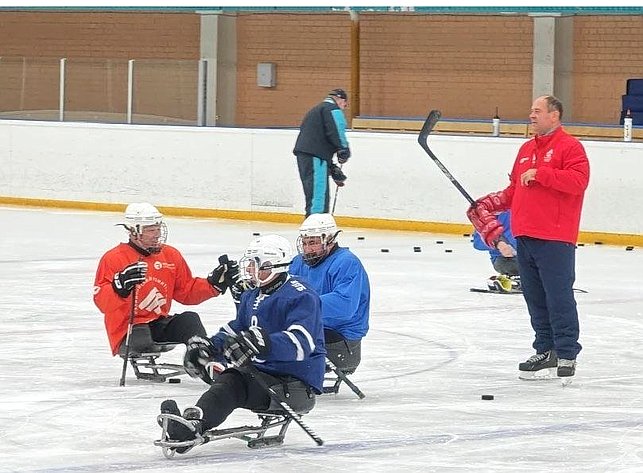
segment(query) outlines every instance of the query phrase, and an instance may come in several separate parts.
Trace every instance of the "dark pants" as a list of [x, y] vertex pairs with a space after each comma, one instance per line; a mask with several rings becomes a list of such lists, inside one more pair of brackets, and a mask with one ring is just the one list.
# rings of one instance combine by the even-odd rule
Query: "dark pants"
[[201, 396], [196, 405], [203, 410], [203, 426], [205, 430], [211, 429], [221, 424], [236, 408], [243, 408], [255, 411], [275, 408], [280, 409], [278, 405], [271, 404], [271, 398], [267, 391], [257, 381], [255, 376], [259, 376], [283, 398], [284, 392], [288, 390], [287, 403], [294, 410], [299, 413], [308, 412], [315, 405], [315, 396], [303, 382], [291, 376], [275, 376], [246, 367], [227, 369], [217, 377], [208, 390]]
[[332, 329], [324, 328], [325, 342], [327, 353], [326, 357], [338, 368], [342, 371], [348, 374], [352, 374], [360, 364], [361, 360], [361, 339], [357, 340], [347, 340], [338, 332]]
[[517, 237], [517, 255], [523, 294], [527, 305], [535, 335], [533, 346], [538, 354], [555, 348], [559, 358], [574, 360], [583, 347], [578, 343], [579, 333], [579, 323], [573, 289], [575, 278], [575, 245], [570, 243], [537, 239], [529, 237]]
[[328, 180], [328, 164], [326, 160], [307, 154], [300, 153], [296, 155], [299, 173], [303, 188], [305, 197], [305, 206], [306, 218], [311, 214], [320, 213], [328, 213], [330, 196]]
[[[137, 324], [132, 327], [132, 332], [130, 336], [129, 345], [129, 354], [154, 353], [158, 353], [168, 350], [155, 343], [186, 343], [192, 336], [197, 335], [207, 338], [207, 334], [198, 314], [190, 311], [187, 311], [182, 313], [157, 319], [148, 323]], [[124, 356], [126, 349], [124, 339], [119, 348], [119, 355]]]
[[509, 276], [519, 276], [519, 270], [517, 261], [517, 257], [505, 257], [500, 254], [493, 262], [493, 267], [498, 273], [503, 274]]
[[157, 319], [149, 323], [152, 339], [157, 342], [165, 342], [186, 343], [193, 336], [198, 335], [207, 338], [207, 334], [198, 314], [195, 312], [187, 311], [170, 316]]

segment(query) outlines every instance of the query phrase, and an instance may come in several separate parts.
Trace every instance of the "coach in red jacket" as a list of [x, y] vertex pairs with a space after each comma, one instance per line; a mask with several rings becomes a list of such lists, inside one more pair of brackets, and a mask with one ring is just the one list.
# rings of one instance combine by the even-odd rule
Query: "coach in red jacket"
[[519, 365], [520, 377], [524, 379], [539, 377], [547, 370], [557, 367], [556, 374], [560, 377], [575, 375], [576, 358], [582, 347], [579, 343], [579, 322], [573, 290], [575, 275], [575, 250], [584, 195], [589, 179], [589, 164], [586, 153], [581, 143], [565, 131], [561, 125], [563, 106], [559, 99], [551, 95], [538, 97], [533, 103], [529, 117], [535, 136], [521, 146], [511, 173], [509, 186], [502, 191], [480, 198], [467, 210], [467, 215], [488, 246], [496, 246], [502, 237], [503, 227], [494, 216], [499, 212], [510, 208], [512, 213], [511, 229], [517, 240], [517, 256], [523, 292], [535, 334], [534, 348], [537, 353]]

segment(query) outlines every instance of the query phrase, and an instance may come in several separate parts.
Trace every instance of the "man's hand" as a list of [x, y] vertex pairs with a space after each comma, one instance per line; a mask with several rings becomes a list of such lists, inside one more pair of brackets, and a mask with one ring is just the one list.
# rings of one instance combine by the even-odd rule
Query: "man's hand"
[[536, 176], [537, 172], [537, 169], [533, 168], [531, 168], [524, 172], [520, 177], [521, 185], [525, 186], [529, 186], [531, 182], [535, 181]]

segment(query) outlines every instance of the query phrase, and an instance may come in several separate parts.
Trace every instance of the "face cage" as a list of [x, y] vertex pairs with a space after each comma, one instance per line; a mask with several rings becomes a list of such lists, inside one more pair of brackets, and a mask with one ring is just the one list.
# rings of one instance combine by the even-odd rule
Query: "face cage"
[[[242, 280], [246, 281], [247, 286], [253, 289], [255, 288], [264, 286], [273, 280], [279, 274], [287, 271], [289, 264], [279, 264], [274, 266], [269, 262], [260, 266], [259, 258], [253, 257], [248, 257], [244, 256], [238, 261], [240, 274]], [[270, 271], [268, 276], [263, 279], [258, 274], [262, 271]]]
[[[300, 235], [297, 240], [297, 248], [298, 252], [302, 257], [305, 263], [312, 267], [320, 263], [327, 255], [327, 249], [329, 245], [334, 241], [334, 238], [329, 239], [325, 236], [317, 235], [310, 235], [304, 236]], [[319, 237], [321, 240], [321, 250], [318, 252], [305, 254], [304, 250], [304, 244], [303, 242], [304, 238], [311, 238], [313, 237]]]
[[145, 243], [143, 241], [143, 228], [154, 225], [137, 225], [134, 227], [129, 228], [130, 233], [134, 241], [138, 246], [152, 254], [159, 253], [163, 244], [166, 244], [168, 232], [166, 223], [162, 222], [159, 224], [159, 235], [155, 242], [153, 241]]

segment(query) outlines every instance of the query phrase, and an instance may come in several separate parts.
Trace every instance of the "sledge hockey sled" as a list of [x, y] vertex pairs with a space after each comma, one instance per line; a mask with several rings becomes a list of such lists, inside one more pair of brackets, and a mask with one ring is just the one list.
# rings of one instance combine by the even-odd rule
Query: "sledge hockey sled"
[[[136, 378], [161, 383], [171, 378], [186, 374], [183, 365], [157, 362], [161, 354], [172, 350], [179, 344], [175, 343], [157, 342], [152, 340], [150, 330], [148, 324], [137, 324], [132, 327], [132, 332], [130, 336], [130, 349], [128, 359], [133, 369]], [[125, 353], [125, 343], [122, 343], [119, 349], [119, 356], [124, 359]]]
[[350, 380], [348, 376], [354, 373], [361, 361], [361, 340], [353, 341], [348, 341], [335, 332], [327, 329], [325, 330], [327, 354], [326, 361], [326, 371], [324, 379], [323, 394], [338, 394], [342, 381], [362, 400], [365, 396], [361, 390]]
[[[280, 405], [271, 399], [271, 403], [267, 410], [253, 410], [259, 421], [258, 425], [248, 425], [224, 429], [216, 428], [200, 433], [196, 430], [193, 423], [181, 416], [163, 413], [158, 415], [157, 420], [162, 429], [161, 438], [154, 441], [154, 445], [162, 448], [163, 455], [170, 460], [177, 453], [186, 453], [195, 447], [213, 441], [234, 438], [244, 441], [249, 448], [256, 449], [282, 445], [288, 428], [293, 420]], [[288, 404], [298, 415], [302, 416], [311, 411], [315, 404], [315, 395], [306, 390], [289, 383], [285, 388], [280, 385], [271, 386], [280, 397], [288, 399]], [[186, 426], [194, 433], [196, 438], [191, 440], [179, 441], [170, 439], [168, 435], [169, 421], [176, 421]]]

